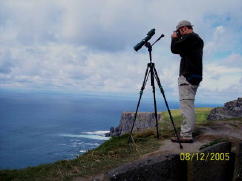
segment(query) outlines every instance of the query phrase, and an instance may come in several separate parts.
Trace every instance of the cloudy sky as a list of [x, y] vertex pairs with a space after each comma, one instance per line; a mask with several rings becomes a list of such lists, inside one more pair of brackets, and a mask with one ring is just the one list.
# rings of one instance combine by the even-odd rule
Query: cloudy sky
[[[151, 41], [154, 41], [162, 32], [166, 36], [158, 42], [153, 49], [153, 58], [168, 99], [178, 100], [177, 82], [180, 56], [170, 53], [170, 35], [179, 21], [185, 19], [190, 20], [194, 26], [194, 31], [202, 37], [205, 43], [204, 52], [204, 79], [199, 88], [197, 98], [198, 102], [215, 102], [222, 103], [242, 96], [242, 10], [242, 0], [182, 0], [171, 0], [167, 1], [157, 0], [76, 0], [0, 0], [0, 89], [7, 90], [11, 89], [18, 90], [22, 89], [73, 92], [115, 94], [135, 95], [139, 92], [148, 60], [147, 50], [144, 48], [138, 52], [133, 51], [133, 46], [143, 38], [150, 29], [156, 28], [156, 33]], [[147, 92], [151, 87], [147, 83]]]

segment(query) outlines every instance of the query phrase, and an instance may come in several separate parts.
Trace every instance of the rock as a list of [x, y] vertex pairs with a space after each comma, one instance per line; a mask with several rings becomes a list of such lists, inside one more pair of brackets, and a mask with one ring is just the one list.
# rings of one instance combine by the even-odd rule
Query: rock
[[[188, 169], [187, 176], [187, 180], [205, 181], [225, 181], [232, 180], [233, 174], [234, 155], [231, 152], [231, 143], [229, 142], [222, 142], [205, 148], [201, 150], [199, 155], [198, 157], [194, 156], [192, 161], [188, 161], [187, 164], [187, 171]], [[227, 157], [223, 156], [227, 153], [229, 157]], [[213, 154], [218, 156], [212, 156]]]
[[240, 142], [237, 148], [237, 159], [235, 163], [234, 176], [234, 177], [233, 181], [242, 181], [242, 142]]
[[114, 131], [114, 127], [111, 127], [110, 130], [111, 133], [115, 132]]
[[[234, 155], [231, 151], [231, 142], [222, 142], [217, 144], [207, 147], [196, 153], [201, 153], [198, 159], [195, 155], [192, 160], [192, 153], [187, 152], [191, 156], [187, 157], [181, 157], [181, 155], [175, 154], [164, 154], [152, 155], [147, 158], [140, 159], [133, 162], [124, 164], [116, 168], [109, 171], [104, 174], [104, 180], [111, 181], [145, 181], [149, 180], [154, 181], [166, 180], [173, 181], [181, 181], [185, 180], [196, 181], [225, 181], [232, 180], [235, 159]], [[214, 158], [215, 160], [210, 159], [207, 155], [211, 155], [213, 154], [222, 155], [229, 154], [229, 160], [224, 160], [223, 156]], [[240, 180], [241, 166], [241, 160], [239, 160], [237, 164], [239, 166], [236, 172], [236, 179]], [[182, 150], [180, 150], [183, 154], [187, 153]], [[202, 154], [206, 155], [202, 158], [201, 156]]]
[[242, 117], [242, 98], [237, 98], [239, 99], [228, 102], [224, 104], [224, 107], [219, 107], [212, 109], [209, 115], [208, 116], [208, 120], [221, 120], [225, 119], [238, 118]]
[[[122, 112], [120, 123], [118, 127], [114, 128], [110, 128], [110, 136], [118, 136], [126, 134], [130, 132], [132, 127], [133, 122], [135, 113], [133, 112], [124, 112], [123, 114]], [[147, 112], [141, 112], [137, 113], [137, 116], [134, 127], [133, 132], [136, 132], [143, 131], [148, 128], [153, 128], [156, 126], [155, 113]], [[158, 120], [159, 122], [162, 118], [161, 113], [157, 113]]]
[[110, 132], [106, 133], [105, 132], [105, 137], [110, 137], [111, 136]]
[[156, 156], [153, 156], [149, 158], [143, 160], [139, 160], [131, 163], [124, 164], [117, 168], [110, 171], [105, 174], [105, 178], [106, 180], [115, 181], [133, 181], [137, 180], [141, 181], [145, 181], [149, 180], [154, 181], [164, 180], [175, 181], [179, 180], [181, 181], [186, 180], [185, 177], [185, 168], [186, 164], [180, 160], [180, 159], [179, 155], [160, 155]]
[[114, 127], [114, 131], [112, 135], [110, 136], [119, 136], [121, 132], [121, 129], [118, 127], [116, 127], [115, 129]]

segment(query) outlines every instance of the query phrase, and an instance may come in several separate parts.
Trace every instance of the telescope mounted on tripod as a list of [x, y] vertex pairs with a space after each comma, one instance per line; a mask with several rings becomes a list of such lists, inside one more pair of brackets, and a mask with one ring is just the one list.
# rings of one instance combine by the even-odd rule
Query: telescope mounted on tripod
[[182, 146], [178, 135], [177, 132], [169, 106], [166, 99], [164, 91], [160, 82], [160, 81], [155, 65], [152, 61], [152, 46], [156, 44], [163, 36], [164, 38], [164, 34], [161, 34], [161, 35], [152, 45], [149, 41], [155, 33], [155, 29], [151, 29], [147, 34], [147, 36], [140, 42], [134, 46], [134, 50], [137, 51], [143, 47], [144, 44], [147, 49], [148, 49], [149, 54], [149, 58], [150, 62], [147, 65], [146, 72], [145, 70], [145, 75], [142, 86], [140, 92], [139, 99], [137, 104], [133, 122], [130, 133], [129, 139], [129, 143], [131, 139], [134, 143], [134, 140], [132, 136], [132, 134], [137, 116], [138, 111], [140, 103], [145, 87], [150, 75], [152, 91], [153, 92], [154, 108], [156, 124], [156, 131], [157, 137], [159, 140], [158, 120], [157, 111], [157, 107], [155, 91], [155, 81], [153, 80], [156, 80], [157, 84], [164, 99], [166, 107], [168, 111], [170, 119], [174, 129], [174, 131], [181, 149], [184, 147]]
[[[134, 50], [137, 51], [143, 47], [143, 45], [145, 45], [152, 37], [155, 33], [155, 29], [151, 29], [147, 34], [147, 36], [140, 42], [134, 46]], [[160, 34], [162, 35], [152, 44], [152, 46], [163, 37], [164, 37], [164, 34]]]

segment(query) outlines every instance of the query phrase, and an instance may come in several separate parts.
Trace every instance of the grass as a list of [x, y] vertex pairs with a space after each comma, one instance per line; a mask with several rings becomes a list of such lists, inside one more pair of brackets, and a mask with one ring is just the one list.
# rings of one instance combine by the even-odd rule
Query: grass
[[[156, 139], [155, 130], [149, 130], [149, 129], [141, 133], [134, 134], [135, 144], [128, 144], [128, 134], [120, 137], [113, 137], [95, 149], [89, 151], [73, 160], [64, 160], [49, 164], [40, 165], [35, 167], [31, 167], [23, 169], [17, 170], [0, 170], [0, 180], [15, 180], [13, 181], [28, 180], [44, 180], [48, 181], [49, 180], [53, 181], [58, 180], [72, 180], [73, 177], [81, 177], [94, 175], [105, 172], [122, 164], [128, 162], [138, 159], [147, 153], [153, 152], [159, 148], [161, 144], [160, 140]], [[164, 121], [159, 123], [159, 130], [162, 137], [161, 139], [169, 137], [173, 134], [173, 129], [167, 112], [163, 112], [162, 114]], [[209, 112], [212, 108], [196, 108], [196, 124], [205, 124], [207, 123], [206, 119]], [[179, 110], [172, 110], [171, 112], [175, 123], [178, 128], [182, 119], [181, 114]]]
[[[196, 120], [196, 124], [203, 124], [207, 122], [207, 117], [210, 112], [212, 108], [195, 108]], [[171, 112], [174, 122], [179, 123], [181, 123], [179, 122], [183, 119], [182, 116], [181, 111], [179, 110], [171, 110]], [[170, 121], [169, 115], [168, 112], [162, 112], [162, 115], [165, 121]]]
[[[172, 124], [170, 120], [170, 116], [169, 116], [168, 112], [162, 112], [162, 116], [164, 120], [164, 121], [159, 123], [159, 127], [162, 135], [163, 135], [164, 138], [170, 137], [173, 133], [173, 128]], [[202, 125], [209, 124], [209, 123], [207, 120], [208, 115], [212, 108], [195, 108], [196, 120], [196, 124], [199, 125], [204, 124]], [[180, 128], [181, 122], [183, 119], [182, 115], [180, 110], [171, 110], [171, 114], [173, 118], [174, 123], [177, 129], [179, 130]]]

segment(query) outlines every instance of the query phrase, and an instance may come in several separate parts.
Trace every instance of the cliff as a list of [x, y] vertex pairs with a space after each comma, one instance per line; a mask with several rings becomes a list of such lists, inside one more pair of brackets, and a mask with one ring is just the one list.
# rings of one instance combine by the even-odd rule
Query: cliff
[[230, 101], [225, 103], [224, 106], [225, 107], [219, 107], [212, 109], [209, 115], [208, 116], [208, 120], [221, 120], [234, 118], [238, 118], [242, 117], [242, 98], [238, 98], [237, 100]]
[[[106, 136], [120, 136], [125, 134], [130, 133], [134, 120], [135, 113], [133, 112], [124, 112], [121, 114], [121, 118], [120, 123], [116, 128], [111, 127], [110, 129], [110, 133], [106, 134]], [[137, 117], [134, 125], [133, 132], [139, 132], [143, 131], [148, 128], [153, 128], [156, 126], [155, 113], [147, 112], [139, 112], [138, 114], [137, 112]], [[161, 122], [162, 121], [162, 117], [161, 113], [156, 114], [158, 118], [158, 122]]]

